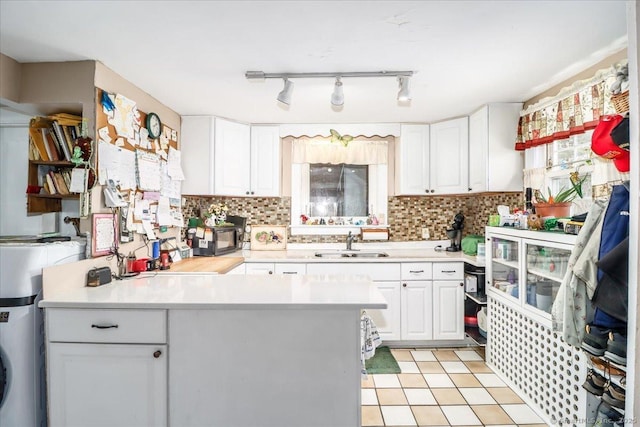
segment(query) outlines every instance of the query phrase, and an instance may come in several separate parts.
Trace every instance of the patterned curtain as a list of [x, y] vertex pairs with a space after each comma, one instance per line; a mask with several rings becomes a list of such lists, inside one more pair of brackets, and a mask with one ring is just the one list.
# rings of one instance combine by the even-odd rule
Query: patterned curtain
[[565, 139], [572, 135], [585, 132], [596, 127], [602, 115], [615, 114], [615, 110], [611, 102], [611, 93], [609, 89], [615, 78], [616, 70], [622, 64], [617, 64], [609, 69], [599, 71], [594, 78], [578, 82], [569, 88], [565, 88], [556, 96], [552, 98], [547, 98], [521, 112], [515, 149], [520, 151], [529, 148], [549, 143], [561, 139]]

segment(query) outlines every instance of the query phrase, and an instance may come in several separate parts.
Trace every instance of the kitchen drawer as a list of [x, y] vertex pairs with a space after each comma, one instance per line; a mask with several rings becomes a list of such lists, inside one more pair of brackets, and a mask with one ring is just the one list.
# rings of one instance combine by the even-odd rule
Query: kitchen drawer
[[400, 276], [400, 263], [346, 263], [307, 263], [307, 274], [318, 275], [365, 275], [375, 281], [395, 280], [399, 280]]
[[302, 263], [275, 263], [275, 274], [306, 274], [306, 264]]
[[46, 309], [47, 339], [51, 342], [80, 342], [103, 343], [152, 343], [157, 344], [166, 343], [166, 310], [97, 309]]
[[401, 263], [401, 280], [431, 280], [432, 276], [432, 263], [423, 262], [419, 263]]
[[433, 280], [463, 280], [464, 272], [464, 262], [454, 262], [450, 263], [433, 263]]

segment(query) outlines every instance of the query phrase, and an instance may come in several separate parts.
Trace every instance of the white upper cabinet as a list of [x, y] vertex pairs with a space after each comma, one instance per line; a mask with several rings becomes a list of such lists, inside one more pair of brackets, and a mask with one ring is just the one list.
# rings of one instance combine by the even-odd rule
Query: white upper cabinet
[[424, 195], [430, 193], [429, 184], [429, 125], [414, 124], [410, 125], [401, 125], [401, 130], [400, 143], [396, 145], [397, 165], [396, 173], [397, 181], [397, 194], [406, 195]]
[[469, 187], [471, 192], [500, 191], [523, 191], [523, 154], [514, 149], [520, 112], [522, 108], [522, 103], [487, 104], [469, 117]]
[[468, 193], [468, 168], [469, 162], [468, 139], [468, 117], [464, 117], [431, 124], [430, 129], [430, 193], [440, 194]]
[[182, 183], [182, 194], [193, 195], [208, 195], [213, 194], [214, 190], [213, 172], [214, 160], [214, 118], [209, 116], [186, 116], [181, 118], [181, 137], [180, 146], [182, 162], [185, 179]]
[[279, 129], [277, 125], [252, 126], [209, 116], [187, 116], [182, 118], [182, 136], [181, 147], [185, 178], [182, 188], [182, 194], [201, 195], [248, 196], [276, 197], [280, 195], [281, 155]]
[[250, 195], [265, 197], [275, 197], [280, 196], [281, 156], [279, 126], [269, 125], [251, 125], [251, 178]]
[[249, 125], [230, 121], [223, 119], [215, 118], [215, 145], [214, 178], [214, 195], [232, 196], [249, 195], [250, 181], [251, 129]]

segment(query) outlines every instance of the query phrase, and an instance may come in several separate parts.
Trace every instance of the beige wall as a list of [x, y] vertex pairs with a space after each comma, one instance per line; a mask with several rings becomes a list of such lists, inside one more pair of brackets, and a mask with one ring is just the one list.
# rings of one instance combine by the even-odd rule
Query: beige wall
[[562, 88], [570, 86], [577, 81], [592, 78], [598, 70], [605, 69], [622, 60], [627, 58], [627, 50], [623, 49], [599, 62], [591, 67], [588, 68], [568, 79], [533, 97], [525, 102], [523, 108], [524, 109], [547, 97], [551, 97], [555, 96], [560, 92]]
[[0, 98], [15, 102], [19, 102], [20, 94], [20, 83], [21, 79], [20, 68], [20, 63], [5, 55], [0, 53]]

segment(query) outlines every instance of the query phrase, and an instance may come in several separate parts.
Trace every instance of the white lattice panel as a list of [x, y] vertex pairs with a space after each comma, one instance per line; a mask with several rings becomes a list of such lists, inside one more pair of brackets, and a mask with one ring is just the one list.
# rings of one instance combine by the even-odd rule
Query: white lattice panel
[[529, 404], [534, 406], [551, 421], [553, 425], [572, 426], [585, 426], [587, 391], [581, 387], [586, 377], [587, 359], [583, 352], [565, 343], [557, 333], [496, 299], [488, 298], [488, 329], [487, 362], [503, 376], [511, 386], [516, 388], [526, 397]]

